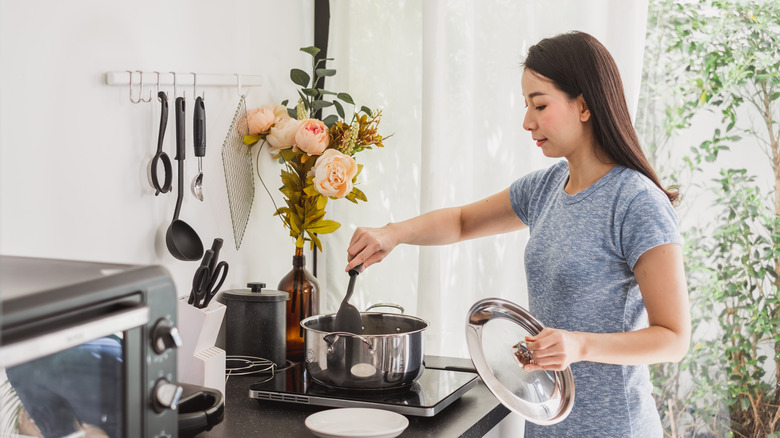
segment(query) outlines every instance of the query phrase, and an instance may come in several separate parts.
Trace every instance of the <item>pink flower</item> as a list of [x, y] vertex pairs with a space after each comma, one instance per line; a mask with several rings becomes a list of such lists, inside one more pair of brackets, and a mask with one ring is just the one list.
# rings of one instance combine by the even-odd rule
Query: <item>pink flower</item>
[[272, 108], [266, 106], [248, 110], [247, 112], [248, 134], [253, 135], [258, 135], [268, 131], [273, 124], [276, 118]]
[[300, 122], [300, 124], [295, 135], [295, 143], [298, 148], [302, 150], [310, 156], [322, 154], [327, 148], [329, 144], [330, 138], [329, 132], [326, 126], [322, 121], [315, 119], [307, 119]]
[[316, 190], [320, 193], [329, 197], [342, 198], [351, 192], [353, 187], [352, 183], [352, 179], [356, 176], [358, 168], [357, 164], [353, 158], [334, 149], [327, 149], [316, 161], [314, 167], [314, 179], [313, 183]]

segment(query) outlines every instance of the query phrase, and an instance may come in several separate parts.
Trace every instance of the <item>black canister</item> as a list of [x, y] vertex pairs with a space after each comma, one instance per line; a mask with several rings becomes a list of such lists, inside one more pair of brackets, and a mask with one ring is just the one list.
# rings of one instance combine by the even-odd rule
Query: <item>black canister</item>
[[286, 366], [286, 341], [285, 332], [286, 324], [286, 302], [290, 298], [287, 293], [274, 290], [263, 290], [265, 283], [248, 283], [249, 289], [224, 291], [221, 296], [227, 306], [225, 321], [226, 325], [225, 340], [225, 348], [227, 356], [248, 356], [267, 359], [272, 361], [280, 368]]

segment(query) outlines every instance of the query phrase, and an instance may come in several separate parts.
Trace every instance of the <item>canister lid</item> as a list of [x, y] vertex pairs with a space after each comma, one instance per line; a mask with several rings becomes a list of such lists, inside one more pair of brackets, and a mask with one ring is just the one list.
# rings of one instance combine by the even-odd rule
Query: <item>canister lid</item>
[[549, 425], [558, 423], [568, 416], [574, 404], [574, 385], [572, 373], [568, 367], [563, 371], [525, 371], [522, 366], [528, 352], [518, 341], [524, 341], [525, 337], [538, 334], [543, 328], [541, 322], [519, 305], [499, 298], [487, 298], [479, 301], [473, 305], [469, 312], [466, 329], [466, 334], [469, 353], [477, 371], [485, 384], [501, 403], [527, 420], [540, 425]]
[[285, 301], [289, 299], [289, 294], [286, 292], [267, 289], [263, 290], [267, 284], [263, 283], [248, 283], [247, 286], [251, 289], [243, 289], [227, 290], [222, 293], [222, 297], [227, 300], [258, 302], [274, 302]]

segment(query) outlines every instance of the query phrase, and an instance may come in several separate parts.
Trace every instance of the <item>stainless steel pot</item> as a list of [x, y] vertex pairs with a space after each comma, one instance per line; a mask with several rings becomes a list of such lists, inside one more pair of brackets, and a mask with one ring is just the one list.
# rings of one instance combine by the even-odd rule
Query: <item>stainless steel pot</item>
[[316, 382], [332, 387], [351, 389], [382, 389], [404, 387], [412, 384], [423, 374], [423, 333], [429, 323], [419, 318], [401, 314], [362, 312], [363, 335], [334, 331], [335, 314], [318, 315], [307, 318], [300, 323], [305, 331], [305, 359], [307, 372]]

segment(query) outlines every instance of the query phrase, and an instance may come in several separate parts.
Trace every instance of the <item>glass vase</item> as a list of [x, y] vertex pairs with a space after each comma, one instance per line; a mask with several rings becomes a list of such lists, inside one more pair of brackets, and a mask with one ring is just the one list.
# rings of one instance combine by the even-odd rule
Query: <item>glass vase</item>
[[296, 251], [292, 261], [293, 269], [281, 279], [277, 289], [289, 293], [289, 299], [286, 303], [286, 355], [288, 360], [295, 362], [301, 361], [304, 357], [304, 331], [300, 323], [303, 319], [320, 313], [320, 288], [316, 279], [305, 267], [305, 260], [302, 247], [296, 247]]

